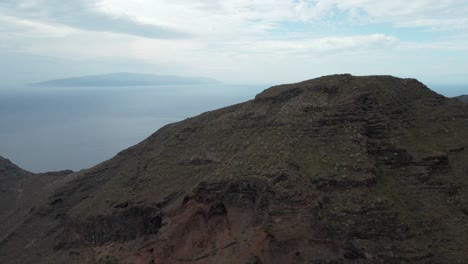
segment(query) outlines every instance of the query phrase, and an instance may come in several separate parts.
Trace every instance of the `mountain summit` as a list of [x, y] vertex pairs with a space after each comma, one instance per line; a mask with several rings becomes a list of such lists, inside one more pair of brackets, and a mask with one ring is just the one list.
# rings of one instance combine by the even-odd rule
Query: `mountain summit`
[[78, 174], [62, 188], [58, 189], [48, 202], [30, 214], [28, 219], [0, 245], [1, 263], [308, 263], [464, 263], [468, 257], [468, 162], [468, 105], [437, 94], [415, 79], [402, 79], [389, 76], [369, 76], [333, 75], [293, 84], [272, 87], [259, 94], [251, 101], [208, 112], [162, 128], [139, 144], [121, 152], [114, 158]]

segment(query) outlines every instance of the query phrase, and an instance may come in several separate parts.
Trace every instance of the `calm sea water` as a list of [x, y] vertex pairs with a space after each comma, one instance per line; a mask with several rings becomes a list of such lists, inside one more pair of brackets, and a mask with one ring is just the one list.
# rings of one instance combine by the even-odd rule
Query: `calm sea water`
[[90, 167], [110, 158], [120, 151], [139, 142], [166, 124], [182, 120], [200, 113], [252, 99], [255, 95], [265, 89], [268, 85], [219, 85], [205, 86], [126, 87], [63, 87], [59, 88], [13, 87], [0, 91], [0, 155], [10, 159], [19, 166], [34, 172], [42, 172], [54, 170], [69, 169], [77, 170]]

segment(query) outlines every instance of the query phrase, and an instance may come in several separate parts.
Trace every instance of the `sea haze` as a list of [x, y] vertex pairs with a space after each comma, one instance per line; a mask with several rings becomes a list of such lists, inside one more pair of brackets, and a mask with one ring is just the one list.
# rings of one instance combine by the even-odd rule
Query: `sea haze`
[[10, 159], [23, 168], [35, 172], [69, 169], [77, 170], [90, 167], [113, 156], [120, 151], [139, 142], [166, 124], [182, 120], [200, 113], [251, 99], [269, 85], [217, 85], [164, 86], [106, 87], [10, 87], [0, 92], [0, 155]]

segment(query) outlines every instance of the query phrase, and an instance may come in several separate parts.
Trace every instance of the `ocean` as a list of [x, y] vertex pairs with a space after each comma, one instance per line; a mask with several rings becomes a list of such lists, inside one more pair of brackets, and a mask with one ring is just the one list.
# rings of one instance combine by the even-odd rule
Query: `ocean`
[[141, 141], [163, 126], [207, 111], [253, 99], [255, 95], [268, 87], [268, 85], [191, 85], [189, 86], [154, 86], [120, 87], [35, 87], [21, 86], [0, 90], [0, 155], [11, 160], [20, 167], [33, 172], [43, 172], [67, 169], [78, 170], [93, 166], [112, 157], [120, 151]]

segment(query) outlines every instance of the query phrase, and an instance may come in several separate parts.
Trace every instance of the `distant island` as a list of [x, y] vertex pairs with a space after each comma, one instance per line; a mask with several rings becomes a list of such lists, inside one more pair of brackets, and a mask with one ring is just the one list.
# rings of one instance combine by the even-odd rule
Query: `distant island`
[[99, 75], [94, 75], [75, 77], [51, 80], [29, 84], [33, 86], [54, 87], [76, 87], [99, 86], [140, 86], [163, 85], [188, 85], [211, 84], [216, 84], [221, 83], [214, 79], [202, 77], [187, 77], [167, 75], [141, 74], [121, 72], [123, 73], [115, 73]]

